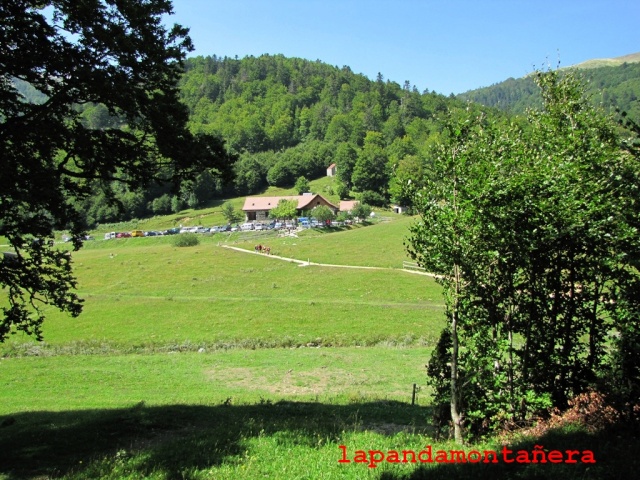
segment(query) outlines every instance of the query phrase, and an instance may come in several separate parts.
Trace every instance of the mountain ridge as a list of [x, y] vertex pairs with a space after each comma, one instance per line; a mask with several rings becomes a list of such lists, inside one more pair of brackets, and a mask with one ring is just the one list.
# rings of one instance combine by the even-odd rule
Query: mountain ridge
[[[640, 56], [639, 52], [618, 57], [606, 59], [592, 59], [575, 65], [559, 68], [561, 72], [577, 72], [583, 79], [587, 93], [591, 98], [592, 103], [611, 112], [618, 110], [627, 112], [628, 118], [640, 124]], [[527, 108], [542, 107], [542, 100], [532, 74], [517, 79], [511, 78], [487, 87], [483, 87], [465, 92], [455, 97], [461, 100], [474, 102], [489, 107], [497, 108], [512, 114], [523, 114]]]

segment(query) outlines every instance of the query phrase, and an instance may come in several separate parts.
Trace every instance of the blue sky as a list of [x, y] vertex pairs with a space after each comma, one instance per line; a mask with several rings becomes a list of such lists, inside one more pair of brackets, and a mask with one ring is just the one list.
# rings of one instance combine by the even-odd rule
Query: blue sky
[[321, 61], [340, 67], [346, 65], [374, 80], [379, 72], [387, 79], [402, 84], [407, 80], [421, 91], [426, 89], [447, 95], [497, 83], [510, 77], [519, 78], [537, 68], [573, 65], [593, 58], [610, 58], [640, 52], [640, 0], [290, 0], [173, 0], [175, 15], [168, 21], [189, 27], [196, 49], [192, 55], [238, 56], [275, 54]]

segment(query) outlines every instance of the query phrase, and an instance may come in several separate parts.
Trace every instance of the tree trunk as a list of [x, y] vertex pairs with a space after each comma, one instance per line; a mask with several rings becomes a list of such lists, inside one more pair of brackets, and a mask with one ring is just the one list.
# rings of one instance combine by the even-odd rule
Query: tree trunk
[[456, 443], [463, 444], [462, 417], [460, 405], [461, 392], [459, 390], [458, 358], [459, 348], [457, 327], [458, 327], [460, 285], [459, 268], [456, 264], [454, 269], [455, 295], [452, 312], [452, 323], [451, 327], [452, 343], [451, 366], [451, 416], [454, 428], [454, 436]]

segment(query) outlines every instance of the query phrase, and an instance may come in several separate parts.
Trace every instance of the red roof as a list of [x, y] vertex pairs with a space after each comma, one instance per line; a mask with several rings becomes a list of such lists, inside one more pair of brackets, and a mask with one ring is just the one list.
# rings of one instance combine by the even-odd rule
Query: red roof
[[341, 200], [340, 202], [339, 211], [343, 212], [347, 212], [352, 211], [359, 202], [359, 201], [355, 200], [349, 201]]
[[319, 194], [313, 195], [286, 196], [274, 197], [246, 197], [242, 211], [255, 211], [270, 210], [278, 205], [280, 200], [295, 200], [298, 202], [297, 207], [299, 209], [303, 209], [311, 204], [319, 198], [321, 199], [332, 208], [337, 209], [337, 207]]

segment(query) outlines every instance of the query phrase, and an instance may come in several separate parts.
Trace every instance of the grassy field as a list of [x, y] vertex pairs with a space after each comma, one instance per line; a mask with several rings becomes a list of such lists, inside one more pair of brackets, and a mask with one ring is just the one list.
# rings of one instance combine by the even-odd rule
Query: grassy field
[[[91, 241], [72, 257], [86, 311], [76, 320], [49, 309], [42, 344], [17, 335], [0, 347], [0, 479], [37, 478], [104, 479], [371, 478], [632, 478], [639, 462], [623, 453], [638, 447], [637, 438], [623, 431], [612, 436], [591, 436], [577, 429], [534, 440], [548, 448], [592, 448], [600, 462], [596, 465], [517, 465], [379, 464], [375, 469], [359, 462], [340, 463], [342, 444], [351, 454], [356, 450], [446, 449], [455, 447], [433, 439], [427, 419], [429, 411], [424, 364], [444, 322], [440, 289], [432, 278], [398, 271], [404, 257], [402, 241], [409, 219], [395, 216], [391, 221], [339, 231], [313, 231], [294, 238], [205, 235], [198, 247], [176, 248], [169, 237]], [[375, 267], [379, 270], [308, 266], [224, 248], [227, 244], [252, 250], [256, 239], [270, 244], [274, 253], [314, 262]], [[498, 441], [466, 448], [500, 448]], [[415, 405], [411, 405], [413, 383], [419, 386]], [[524, 440], [520, 445], [531, 450], [533, 442]]]
[[[370, 345], [382, 342], [429, 343], [436, 338], [442, 316], [442, 303], [438, 287], [433, 279], [396, 270], [362, 270], [311, 266], [305, 267], [265, 256], [238, 252], [218, 246], [214, 236], [199, 245], [188, 248], [175, 248], [163, 238], [136, 238], [95, 242], [96, 246], [74, 253], [74, 265], [79, 281], [79, 292], [85, 300], [85, 313], [73, 320], [52, 310], [44, 328], [47, 343], [53, 345], [82, 341], [101, 341], [128, 346], [189, 342], [201, 346], [240, 344], [247, 346], [294, 346], [317, 342], [325, 346]], [[381, 224], [357, 230], [354, 234], [384, 228]]]

